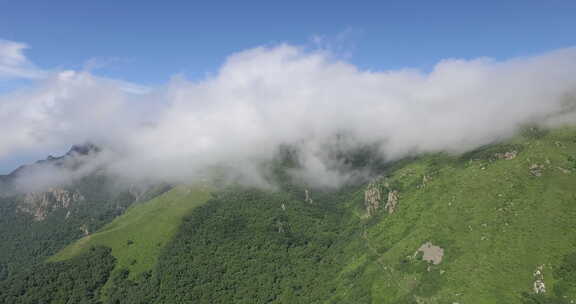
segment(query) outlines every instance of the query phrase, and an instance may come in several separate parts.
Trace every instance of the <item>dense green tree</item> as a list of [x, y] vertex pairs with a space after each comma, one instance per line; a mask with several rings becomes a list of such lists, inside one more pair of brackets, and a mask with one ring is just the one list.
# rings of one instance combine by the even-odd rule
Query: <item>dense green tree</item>
[[110, 249], [101, 247], [90, 249], [87, 253], [70, 260], [56, 263], [45, 263], [39, 264], [0, 283], [0, 303], [12, 304], [53, 303], [99, 303], [100, 297], [99, 293], [100, 289], [107, 281], [115, 263], [115, 259], [110, 253]]

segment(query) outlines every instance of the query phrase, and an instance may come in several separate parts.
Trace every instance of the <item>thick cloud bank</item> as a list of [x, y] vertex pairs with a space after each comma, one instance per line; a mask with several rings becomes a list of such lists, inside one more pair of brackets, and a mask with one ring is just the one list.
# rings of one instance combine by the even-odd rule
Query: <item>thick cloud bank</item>
[[[305, 50], [288, 45], [252, 49], [230, 56], [213, 77], [193, 82], [176, 77], [163, 87], [144, 90], [133, 84], [102, 78], [83, 71], [38, 72], [44, 76], [33, 87], [0, 96], [0, 158], [36, 150], [45, 150], [90, 141], [104, 148], [98, 161], [110, 171], [130, 178], [153, 177], [170, 181], [189, 181], [215, 166], [233, 167], [247, 180], [257, 184], [265, 182], [256, 168], [258, 163], [272, 158], [284, 143], [300, 147], [300, 162], [305, 166], [299, 175], [319, 185], [336, 185], [346, 177], [345, 173], [336, 173], [324, 148], [340, 134], [347, 134], [347, 140], [338, 143], [346, 148], [370, 144], [378, 147], [383, 158], [394, 159], [412, 153], [435, 151], [461, 152], [512, 135], [523, 124], [573, 122], [572, 108], [576, 91], [576, 48], [562, 49], [538, 56], [499, 61], [483, 58], [472, 60], [449, 59], [439, 62], [429, 74], [414, 70], [369, 71], [360, 70], [351, 64], [333, 59], [330, 54]], [[16, 45], [6, 52], [0, 44], [0, 68], [27, 62]]]

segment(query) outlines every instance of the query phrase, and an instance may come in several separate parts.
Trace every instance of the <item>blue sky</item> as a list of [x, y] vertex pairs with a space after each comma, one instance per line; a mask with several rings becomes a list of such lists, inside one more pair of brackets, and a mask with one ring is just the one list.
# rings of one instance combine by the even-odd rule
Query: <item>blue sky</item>
[[[172, 76], [179, 74], [193, 80], [213, 75], [229, 55], [258, 46], [271, 46], [285, 43], [312, 48], [327, 48], [360, 69], [378, 71], [412, 68], [428, 71], [442, 59], [489, 57], [499, 60], [532, 55], [576, 45], [576, 2], [555, 0], [466, 1], [132, 1], [52, 1], [0, 0], [0, 39], [25, 43], [28, 47], [25, 56], [41, 70], [92, 69], [96, 75], [149, 86], [166, 84]], [[21, 163], [46, 156], [43, 150], [0, 159], [0, 173], [9, 171]], [[0, 92], [6, 92], [28, 81], [18, 79], [0, 80]]]
[[92, 59], [105, 64], [99, 73], [145, 84], [164, 83], [172, 74], [181, 73], [191, 78], [201, 78], [217, 69], [228, 55], [251, 47], [285, 42], [300, 45], [310, 44], [313, 36], [321, 36], [350, 56], [346, 59], [362, 68], [379, 70], [406, 67], [429, 68], [439, 60], [447, 58], [471, 58], [485, 56], [499, 59], [532, 54], [576, 44], [576, 2], [568, 0], [474, 1], [132, 1], [57, 1], [0, 0], [0, 38], [23, 42], [31, 46], [26, 55], [38, 65], [45, 68], [79, 68]]

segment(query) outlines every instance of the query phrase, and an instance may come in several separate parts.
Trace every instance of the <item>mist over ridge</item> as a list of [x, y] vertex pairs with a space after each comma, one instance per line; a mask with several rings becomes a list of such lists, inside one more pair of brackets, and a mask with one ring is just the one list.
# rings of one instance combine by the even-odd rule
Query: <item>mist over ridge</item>
[[267, 181], [261, 170], [262, 163], [272, 160], [284, 145], [298, 147], [298, 160], [302, 167], [292, 173], [312, 184], [328, 187], [338, 186], [354, 174], [345, 171], [328, 147], [336, 147], [342, 151], [350, 151], [359, 147], [373, 147], [383, 159], [392, 160], [417, 153], [443, 151], [459, 153], [511, 136], [527, 124], [551, 126], [575, 122], [576, 70], [576, 48], [558, 50], [536, 56], [497, 61], [487, 58], [470, 60], [448, 59], [440, 61], [429, 74], [411, 69], [380, 71], [365, 71], [322, 50], [311, 51], [287, 44], [251, 49], [229, 56], [216, 74], [194, 82], [176, 76], [162, 87], [149, 88], [123, 81], [96, 76], [88, 71], [47, 71], [36, 68], [22, 53], [25, 47], [0, 43], [0, 77], [32, 79], [30, 87], [0, 95], [0, 158], [33, 151], [48, 151], [73, 144], [89, 142], [101, 148], [101, 152], [84, 156], [87, 165], [78, 173], [48, 165], [27, 176], [23, 183], [31, 188], [62, 182], [96, 168], [132, 181], [149, 180], [185, 182], [204, 177], [207, 171], [216, 167], [229, 169], [231, 175], [250, 185], [267, 186]]

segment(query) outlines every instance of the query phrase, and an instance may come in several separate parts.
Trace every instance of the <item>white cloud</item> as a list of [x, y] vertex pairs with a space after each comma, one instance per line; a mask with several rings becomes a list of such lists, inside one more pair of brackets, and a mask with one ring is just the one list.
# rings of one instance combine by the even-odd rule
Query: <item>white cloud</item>
[[43, 76], [44, 72], [38, 69], [24, 56], [23, 52], [27, 47], [25, 44], [6, 40], [0, 40], [0, 80], [4, 79], [17, 78], [35, 79]]
[[[319, 185], [333, 185], [339, 183], [349, 175], [336, 170], [324, 147], [333, 142], [335, 134], [349, 134], [354, 139], [337, 143], [345, 148], [368, 144], [378, 144], [385, 158], [392, 159], [416, 152], [439, 151], [461, 152], [512, 135], [522, 124], [547, 122], [565, 106], [567, 98], [573, 98], [576, 86], [576, 49], [570, 48], [528, 58], [519, 58], [500, 62], [484, 58], [475, 60], [443, 60], [429, 74], [413, 70], [399, 70], [375, 72], [362, 71], [347, 62], [337, 61], [324, 52], [307, 52], [291, 45], [280, 45], [275, 47], [260, 47], [230, 56], [216, 76], [197, 82], [176, 78], [161, 88], [130, 93], [121, 82], [97, 77], [87, 72], [68, 72], [52, 73], [32, 90], [0, 96], [0, 157], [33, 150], [48, 150], [65, 145], [91, 141], [108, 148], [107, 165], [112, 172], [130, 177], [153, 177], [176, 181], [188, 181], [212, 166], [228, 166], [258, 185], [266, 182], [257, 170], [260, 161], [272, 158], [281, 144], [294, 144], [301, 148], [301, 161], [306, 167], [295, 175], [310, 179]], [[563, 116], [564, 122], [574, 123], [573, 117]]]

